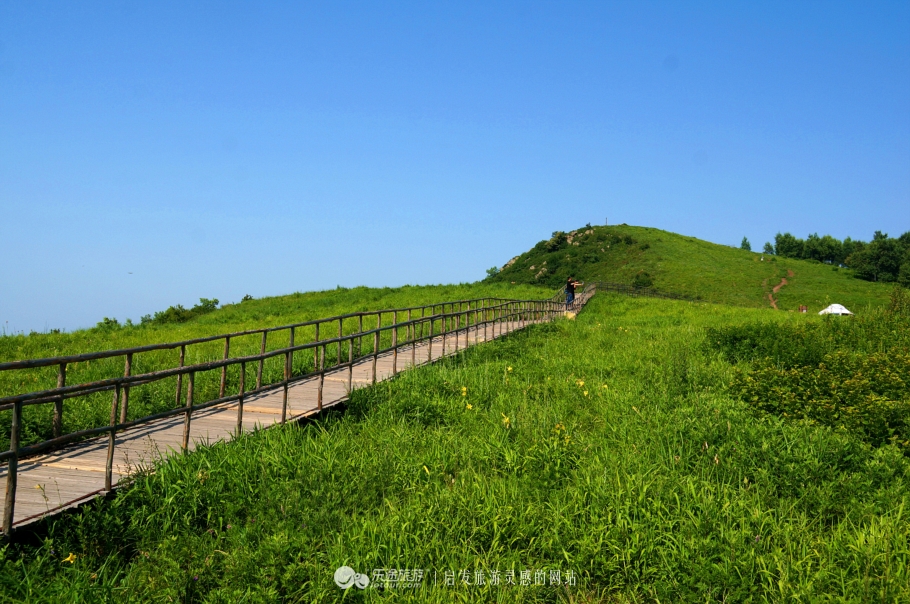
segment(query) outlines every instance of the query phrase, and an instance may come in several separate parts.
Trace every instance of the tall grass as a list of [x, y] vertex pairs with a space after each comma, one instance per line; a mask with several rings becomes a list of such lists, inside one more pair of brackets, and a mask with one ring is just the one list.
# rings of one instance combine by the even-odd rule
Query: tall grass
[[[316, 422], [255, 433], [161, 464], [108, 502], [100, 502], [72, 516], [47, 520], [45, 540], [3, 549], [0, 589], [6, 599], [38, 601], [332, 602], [336, 601], [661, 602], [892, 602], [910, 599], [910, 552], [905, 511], [910, 500], [910, 463], [892, 446], [873, 448], [850, 436], [808, 423], [759, 414], [726, 394], [733, 366], [704, 347], [704, 328], [761, 317], [763, 312], [673, 301], [630, 299], [599, 295], [576, 320], [538, 326], [356, 393], [346, 413], [330, 413]], [[577, 585], [443, 585], [444, 571], [505, 570], [570, 570], [579, 576]], [[339, 590], [331, 576], [343, 563], [368, 574], [373, 569], [426, 569], [424, 584], [417, 590]]]

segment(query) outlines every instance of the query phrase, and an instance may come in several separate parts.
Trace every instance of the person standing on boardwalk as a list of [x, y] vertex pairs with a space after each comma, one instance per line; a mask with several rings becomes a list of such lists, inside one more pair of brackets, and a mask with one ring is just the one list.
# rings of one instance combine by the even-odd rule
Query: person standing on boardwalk
[[565, 286], [566, 302], [566, 309], [569, 310], [574, 302], [575, 294], [575, 290], [576, 286], [581, 285], [581, 282], [575, 281], [573, 277], [569, 277], [567, 281]]

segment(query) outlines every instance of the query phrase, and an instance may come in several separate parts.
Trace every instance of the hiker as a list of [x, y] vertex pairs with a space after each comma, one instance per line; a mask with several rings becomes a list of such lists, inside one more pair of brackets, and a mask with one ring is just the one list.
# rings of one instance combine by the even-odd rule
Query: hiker
[[565, 287], [566, 301], [566, 309], [569, 310], [574, 302], [575, 294], [575, 287], [581, 285], [582, 283], [574, 280], [574, 278], [570, 277], [567, 280]]

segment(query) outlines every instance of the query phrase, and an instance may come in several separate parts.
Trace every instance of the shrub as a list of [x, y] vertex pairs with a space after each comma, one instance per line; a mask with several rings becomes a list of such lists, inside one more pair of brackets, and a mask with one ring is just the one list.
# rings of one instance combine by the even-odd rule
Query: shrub
[[181, 305], [172, 306], [165, 310], [156, 312], [152, 318], [148, 315], [143, 316], [141, 320], [142, 324], [168, 324], [185, 322], [202, 315], [212, 312], [218, 308], [219, 299], [212, 299], [200, 298], [200, 303], [195, 305], [190, 309], [186, 309]]
[[557, 231], [552, 233], [551, 239], [546, 242], [546, 250], [550, 252], [557, 251], [566, 245], [568, 238], [567, 234], [561, 231]]
[[95, 329], [106, 330], [120, 329], [122, 326], [116, 318], [112, 318], [104, 317], [102, 321], [98, 322]]
[[652, 276], [648, 273], [642, 270], [637, 273], [633, 279], [633, 284], [637, 287], [651, 287], [653, 284], [653, 280]]
[[821, 322], [793, 326], [773, 323], [759, 323], [707, 330], [707, 346], [721, 352], [730, 363], [751, 362], [750, 366], [736, 369], [731, 389], [733, 394], [756, 409], [797, 419], [807, 419], [836, 429], [845, 430], [876, 446], [892, 443], [900, 445], [906, 454], [910, 454], [910, 372], [910, 301], [900, 288], [895, 288], [891, 305], [887, 310], [859, 318], [828, 317]]
[[736, 371], [731, 389], [740, 399], [764, 411], [796, 419], [808, 419], [834, 428], [848, 430], [876, 447], [894, 442], [910, 454], [910, 354], [893, 350], [874, 354], [857, 354], [841, 351], [825, 355], [817, 367], [782, 368], [770, 358], [758, 361], [749, 371]]

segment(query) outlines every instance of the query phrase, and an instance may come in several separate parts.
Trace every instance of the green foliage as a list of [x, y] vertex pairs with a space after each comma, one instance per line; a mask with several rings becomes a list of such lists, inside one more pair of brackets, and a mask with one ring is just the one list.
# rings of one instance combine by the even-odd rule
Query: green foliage
[[499, 273], [500, 269], [498, 267], [494, 266], [487, 269], [486, 272], [487, 277], [492, 277]]
[[184, 323], [202, 315], [210, 313], [218, 309], [219, 299], [212, 299], [200, 298], [200, 302], [189, 309], [185, 309], [182, 305], [172, 306], [165, 310], [156, 312], [153, 317], [146, 316], [142, 317], [141, 324], [155, 324], [160, 325], [178, 323]]
[[847, 261], [858, 277], [865, 280], [891, 282], [899, 281], [903, 270], [905, 275], [910, 269], [910, 248], [903, 243], [906, 238], [893, 239], [877, 230], [872, 242], [853, 253]]
[[751, 245], [747, 238], [747, 237], [744, 236], [740, 245], [740, 249], [744, 250], [745, 251], [751, 251]]
[[770, 242], [766, 242], [763, 249], [763, 253], [769, 255], [774, 255], [775, 253], [774, 247]]
[[888, 313], [900, 317], [910, 319], [910, 295], [903, 289], [899, 287], [895, 287], [891, 295], [888, 308]]
[[775, 238], [777, 254], [784, 257], [801, 259], [838, 265], [845, 264], [854, 270], [855, 277], [868, 281], [899, 282], [903, 284], [910, 283], [910, 232], [905, 233], [896, 239], [876, 230], [870, 243], [848, 239], [840, 241], [829, 235], [821, 237], [816, 234], [809, 235], [806, 240], [798, 239], [789, 233], [777, 234]]
[[639, 271], [633, 279], [632, 284], [638, 287], [651, 287], [653, 284], [653, 278], [648, 272], [644, 271]]
[[[105, 331], [120, 329], [122, 326], [116, 318], [112, 318], [104, 317], [102, 321], [98, 322], [95, 329]], [[50, 333], [60, 333], [59, 331], [55, 332], [53, 331]]]
[[545, 247], [546, 251], [551, 252], [556, 251], [565, 247], [567, 240], [567, 236], [565, 232], [559, 231], [554, 232], [549, 240], [545, 242]]
[[731, 391], [757, 409], [797, 419], [809, 419], [834, 428], [850, 431], [876, 447], [894, 441], [905, 447], [910, 443], [910, 382], [905, 380], [910, 373], [910, 315], [902, 288], [895, 288], [890, 308], [862, 318], [826, 317], [824, 321], [793, 325], [767, 322], [707, 329], [706, 344], [734, 363], [749, 362], [735, 372]]
[[[311, 423], [248, 434], [231, 443], [206, 446], [140, 474], [111, 499], [44, 522], [45, 540], [12, 544], [0, 553], [0, 592], [6, 601], [332, 602], [337, 601], [496, 602], [896, 602], [910, 599], [910, 531], [905, 514], [910, 498], [910, 463], [895, 446], [869, 447], [847, 433], [760, 413], [728, 396], [731, 366], [702, 349], [704, 330], [767, 317], [788, 325], [787, 313], [680, 302], [598, 295], [576, 320], [536, 327], [356, 393], [346, 413], [329, 413]], [[444, 570], [562, 569], [579, 575], [576, 588], [443, 585]], [[333, 570], [344, 563], [364, 573], [377, 568], [422, 568], [440, 575], [417, 590], [341, 592], [332, 581]]]
[[888, 352], [868, 354], [853, 354], [844, 350], [825, 355], [817, 366], [784, 368], [769, 358], [756, 362], [750, 370], [736, 372], [731, 391], [758, 409], [794, 419], [809, 419], [828, 426], [849, 431], [875, 446], [897, 443], [910, 455], [910, 365], [910, 354], [893, 350]]

